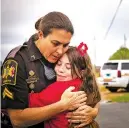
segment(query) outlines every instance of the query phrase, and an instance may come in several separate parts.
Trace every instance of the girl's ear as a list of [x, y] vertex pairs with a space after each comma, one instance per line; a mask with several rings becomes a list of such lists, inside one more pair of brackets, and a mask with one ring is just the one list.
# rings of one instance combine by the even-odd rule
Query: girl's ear
[[85, 71], [86, 73], [86, 68], [85, 70], [81, 70], [81, 76], [83, 79], [84, 73]]
[[82, 76], [85, 70], [81, 70], [81, 74]]

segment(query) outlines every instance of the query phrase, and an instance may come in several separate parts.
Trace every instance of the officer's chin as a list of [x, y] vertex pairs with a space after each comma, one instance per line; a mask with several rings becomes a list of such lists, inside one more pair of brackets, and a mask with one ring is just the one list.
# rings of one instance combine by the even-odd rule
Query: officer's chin
[[55, 59], [51, 58], [53, 59], [49, 59], [47, 60], [51, 63], [55, 63], [59, 60], [56, 58], [57, 59], [53, 58]]

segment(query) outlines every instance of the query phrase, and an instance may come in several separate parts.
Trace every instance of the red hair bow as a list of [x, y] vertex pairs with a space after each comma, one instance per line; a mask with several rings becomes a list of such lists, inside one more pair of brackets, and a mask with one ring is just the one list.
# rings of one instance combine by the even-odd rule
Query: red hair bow
[[80, 55], [84, 56], [87, 52], [88, 48], [86, 44], [82, 42], [81, 42], [77, 48], [77, 49], [80, 54]]

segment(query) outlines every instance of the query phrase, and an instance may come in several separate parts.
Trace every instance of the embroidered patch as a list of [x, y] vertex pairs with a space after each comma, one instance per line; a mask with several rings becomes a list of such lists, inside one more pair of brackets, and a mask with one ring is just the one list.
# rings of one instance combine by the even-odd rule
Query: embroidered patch
[[2, 73], [2, 85], [10, 84], [11, 85], [16, 85], [17, 68], [18, 64], [15, 60], [14, 60], [9, 59], [9, 60], [6, 61], [3, 66]]
[[3, 98], [7, 97], [6, 96], [11, 99], [14, 99], [13, 94], [14, 93], [10, 92], [6, 87], [3, 92]]

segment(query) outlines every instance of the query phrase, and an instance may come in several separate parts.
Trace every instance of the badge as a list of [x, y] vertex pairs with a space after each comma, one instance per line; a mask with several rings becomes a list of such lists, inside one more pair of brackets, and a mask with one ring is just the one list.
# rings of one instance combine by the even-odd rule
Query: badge
[[35, 87], [35, 84], [34, 83], [38, 81], [39, 78], [36, 76], [34, 71], [32, 70], [30, 70], [29, 73], [30, 77], [29, 75], [28, 79], [26, 79], [26, 81], [29, 85], [29, 87], [32, 91]]
[[2, 85], [6, 85], [7, 84], [12, 85], [16, 85], [17, 68], [18, 64], [15, 60], [8, 59], [10, 60], [8, 60], [3, 64], [2, 75]]
[[29, 75], [30, 75], [28, 78], [27, 80], [26, 78], [26, 82], [29, 84], [37, 82], [37, 81], [39, 78], [35, 75], [34, 71], [30, 70], [32, 71], [29, 71]]

